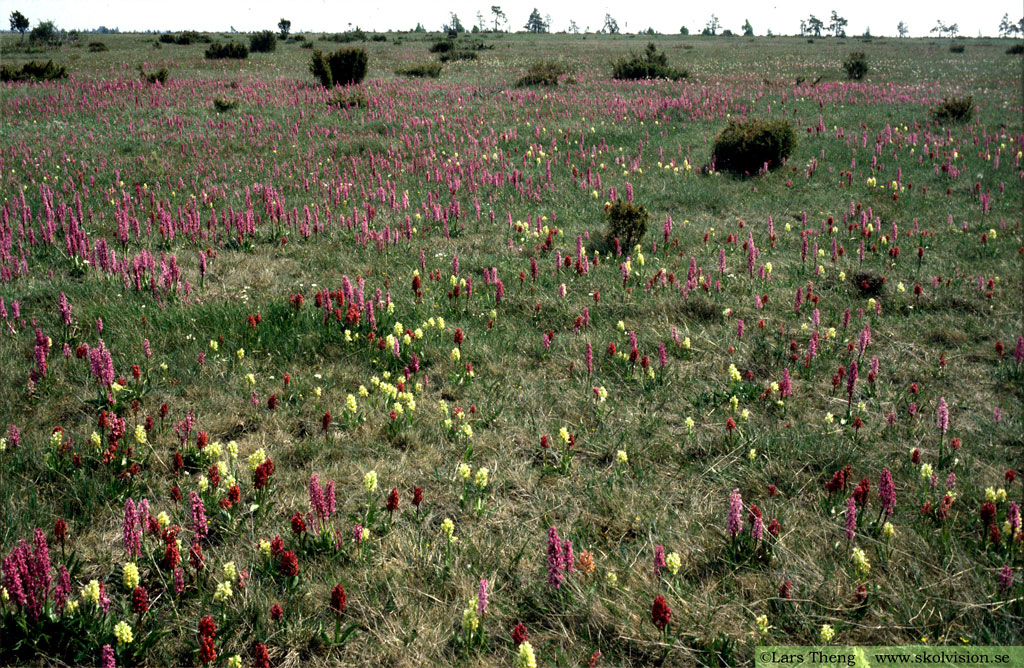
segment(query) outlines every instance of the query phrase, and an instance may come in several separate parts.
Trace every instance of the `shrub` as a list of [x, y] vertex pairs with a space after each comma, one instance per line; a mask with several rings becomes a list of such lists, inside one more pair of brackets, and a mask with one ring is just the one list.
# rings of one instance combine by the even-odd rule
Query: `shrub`
[[400, 68], [395, 70], [396, 74], [413, 77], [421, 77], [438, 78], [442, 70], [443, 65], [439, 62], [428, 62], [424, 63], [415, 64]]
[[796, 135], [789, 120], [752, 120], [745, 122], [733, 121], [719, 134], [714, 143], [713, 154], [716, 168], [737, 173], [756, 174], [767, 164], [770, 170], [779, 167], [794, 149], [796, 142]]
[[857, 52], [851, 52], [843, 64], [845, 70], [848, 78], [852, 80], [860, 80], [866, 75], [869, 69], [866, 54], [863, 52], [859, 51]]
[[167, 33], [160, 35], [159, 42], [180, 45], [189, 45], [193, 43], [209, 43], [213, 40], [209, 37], [201, 34], [195, 31], [186, 31], [176, 34]]
[[45, 63], [38, 61], [30, 61], [19, 68], [9, 65], [3, 65], [0, 69], [0, 81], [48, 81], [67, 77], [66, 67], [62, 65], [55, 65], [51, 59]]
[[441, 40], [433, 43], [428, 50], [432, 53], [446, 53], [452, 51], [455, 47], [454, 40]]
[[41, 21], [31, 31], [29, 35], [30, 42], [41, 42], [49, 44], [59, 43], [60, 39], [60, 33], [52, 21]]
[[565, 69], [559, 64], [553, 61], [539, 61], [532, 64], [525, 75], [516, 81], [516, 87], [533, 86], [557, 86], [559, 82], [559, 76], [565, 73]]
[[151, 84], [159, 82], [160, 84], [166, 83], [169, 77], [169, 71], [164, 67], [151, 73], [146, 73], [143, 67], [140, 64], [139, 71], [141, 78]]
[[210, 59], [245, 59], [248, 55], [248, 49], [243, 43], [231, 42], [229, 43], [213, 43], [205, 52], [205, 58]]
[[226, 112], [237, 108], [239, 104], [237, 100], [227, 100], [218, 97], [213, 100], [213, 105], [216, 111], [220, 113]]
[[664, 78], [674, 80], [682, 79], [689, 76], [688, 70], [673, 68], [668, 65], [667, 56], [664, 52], [659, 52], [653, 43], [649, 43], [643, 55], [633, 53], [628, 57], [623, 57], [613, 63], [613, 79], [647, 79]]
[[964, 53], [965, 50], [965, 46], [961, 44], [951, 45], [948, 50], [952, 53]]
[[277, 35], [273, 32], [269, 30], [256, 33], [250, 36], [250, 43], [249, 50], [252, 52], [261, 52], [266, 53], [275, 51], [277, 44]]
[[476, 51], [464, 50], [460, 49], [443, 53], [439, 57], [439, 61], [443, 63], [454, 61], [459, 61], [474, 60], [478, 59], [478, 55]]
[[358, 84], [364, 79], [368, 68], [368, 58], [365, 50], [360, 48], [350, 48], [348, 49], [341, 49], [325, 56], [318, 50], [314, 50], [310, 64], [310, 71], [320, 82], [323, 86], [328, 88], [338, 85]]
[[376, 34], [371, 37], [371, 41], [376, 42], [386, 42], [388, 38], [385, 34]]
[[946, 100], [930, 111], [935, 120], [941, 123], [954, 122], [954, 123], [969, 122], [973, 116], [974, 108], [973, 99], [971, 95], [963, 98], [951, 98]]
[[95, 41], [88, 44], [88, 48], [90, 52], [104, 52], [109, 50], [107, 46], [104, 42]]
[[1019, 55], [1024, 54], [1024, 44], [1018, 43], [1007, 49], [1006, 54], [1009, 55]]
[[360, 88], [353, 87], [348, 89], [337, 89], [328, 101], [328, 105], [343, 108], [365, 108], [370, 106], [364, 90]]
[[647, 210], [643, 205], [637, 205], [618, 199], [606, 208], [605, 215], [608, 221], [608, 229], [606, 235], [607, 244], [614, 245], [615, 238], [628, 249], [640, 243], [646, 231], [649, 217]]
[[368, 35], [358, 27], [353, 30], [343, 33], [337, 33], [331, 36], [323, 38], [327, 40], [340, 43], [349, 43], [359, 41], [367, 41]]

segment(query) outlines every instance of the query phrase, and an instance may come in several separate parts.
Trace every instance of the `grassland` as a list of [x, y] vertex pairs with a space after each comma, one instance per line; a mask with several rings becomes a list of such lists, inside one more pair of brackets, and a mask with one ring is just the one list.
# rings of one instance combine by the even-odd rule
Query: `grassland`
[[[944, 40], [654, 37], [652, 41], [691, 76], [679, 82], [612, 81], [610, 61], [647, 43], [644, 37], [485, 35], [476, 60], [447, 63], [438, 79], [408, 79], [394, 70], [430, 60], [433, 36], [398, 35], [365, 44], [370, 64], [363, 107], [338, 107], [307, 71], [311, 51], [293, 40], [242, 61], [207, 61], [204, 44], [154, 46], [154, 35], [97, 36], [109, 50], [91, 52], [84, 44], [26, 54], [9, 35], [2, 41], [4, 65], [47, 58], [68, 66], [69, 79], [0, 86], [1, 426], [8, 427], [0, 462], [0, 553], [5, 556], [42, 528], [55, 572], [37, 617], [11, 599], [2, 603], [3, 663], [95, 663], [110, 644], [120, 664], [195, 665], [201, 661], [199, 619], [212, 616], [218, 663], [236, 654], [249, 666], [262, 642], [273, 665], [515, 666], [514, 625], [523, 623], [540, 666], [627, 665], [751, 665], [756, 644], [818, 642], [825, 624], [847, 644], [1022, 644], [1024, 543], [1012, 509], [1022, 502], [1022, 191], [1021, 58], [1006, 54], [1007, 40], [966, 40], [959, 54]], [[789, 118], [799, 140], [786, 165], [762, 176], [739, 177], [708, 170], [713, 140], [730, 119]], [[651, 213], [643, 243], [617, 257], [604, 240], [606, 203], [629, 194]], [[132, 556], [123, 530], [126, 501], [146, 499], [161, 523]], [[557, 88], [515, 88], [514, 82], [539, 59], [555, 60], [568, 71]], [[977, 106], [971, 122], [939, 124], [929, 111], [948, 97], [968, 95]], [[549, 570], [550, 527], [573, 546], [576, 570], [561, 581]], [[335, 482], [336, 506], [320, 524], [309, 494], [311, 475]], [[872, 69], [861, 82], [847, 82], [840, 63], [853, 50], [865, 50]], [[277, 536], [299, 561], [295, 578], [258, 545]], [[150, 609], [134, 613], [124, 563], [136, 562]], [[652, 625], [651, 605], [661, 595], [673, 611], [666, 633]], [[71, 611], [52, 594], [62, 564], [69, 570]], [[896, 500], [891, 516], [877, 490], [884, 469], [892, 474]], [[105, 584], [107, 612], [79, 593], [92, 579]], [[268, 458], [275, 466], [268, 486], [255, 490], [253, 467]], [[743, 498], [738, 533], [727, 522], [733, 489]], [[208, 535], [197, 529], [190, 493], [206, 508]], [[171, 73], [164, 85], [141, 81], [138, 67]], [[344, 616], [329, 608], [336, 583], [348, 593]], [[489, 603], [473, 623], [481, 578], [488, 580]], [[132, 643], [118, 643], [113, 627], [123, 620], [134, 629]], [[170, 544], [181, 553], [177, 570], [166, 563]], [[656, 567], [657, 547], [676, 558]]]

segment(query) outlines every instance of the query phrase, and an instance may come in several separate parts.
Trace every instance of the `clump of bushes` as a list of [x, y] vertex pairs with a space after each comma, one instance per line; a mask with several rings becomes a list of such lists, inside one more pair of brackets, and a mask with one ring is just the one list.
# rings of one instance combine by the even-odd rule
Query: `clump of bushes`
[[649, 43], [643, 54], [632, 53], [629, 57], [623, 57], [613, 63], [613, 79], [651, 79], [662, 78], [676, 80], [687, 78], [690, 74], [684, 69], [669, 67], [666, 53], [658, 51], [653, 43]]
[[440, 40], [433, 43], [428, 50], [432, 53], [446, 53], [454, 50], [455, 46], [454, 40]]
[[848, 78], [852, 80], [860, 80], [866, 75], [869, 69], [867, 57], [863, 51], [851, 52], [843, 64], [845, 70]]
[[257, 33], [250, 36], [250, 43], [249, 50], [252, 52], [260, 52], [267, 53], [275, 51], [277, 44], [277, 34], [269, 30], [265, 30]]
[[441, 62], [428, 62], [415, 64], [399, 68], [395, 70], [396, 74], [413, 77], [430, 78], [438, 78], [442, 70], [443, 66]]
[[1018, 43], [1007, 49], [1006, 54], [1009, 55], [1020, 55], [1024, 54], [1024, 44]]
[[237, 100], [228, 100], [218, 97], [213, 100], [213, 106], [218, 113], [223, 113], [237, 108], [239, 104]]
[[163, 34], [158, 38], [160, 42], [164, 43], [180, 45], [189, 45], [193, 43], [211, 43], [211, 38], [195, 31], [185, 31], [177, 34], [167, 33]]
[[565, 73], [565, 69], [559, 64], [553, 61], [539, 61], [530, 65], [526, 74], [516, 81], [516, 87], [533, 86], [557, 86], [559, 82], [559, 76]]
[[606, 242], [613, 247], [616, 241], [628, 249], [640, 243], [646, 231], [649, 218], [649, 214], [644, 206], [617, 199], [607, 207], [605, 213], [608, 223], [608, 228], [606, 234]]
[[759, 172], [767, 163], [769, 170], [783, 165], [783, 160], [791, 154], [796, 144], [796, 134], [790, 122], [785, 120], [775, 120], [769, 121], [757, 119], [745, 122], [733, 121], [716, 137], [713, 149], [713, 154], [716, 168], [737, 173], [753, 174]]
[[6, 82], [11, 81], [15, 82], [26, 81], [46, 81], [59, 79], [67, 77], [66, 67], [62, 65], [56, 65], [50, 60], [45, 63], [41, 61], [30, 61], [19, 68], [11, 65], [3, 65], [0, 69], [0, 81]]
[[147, 73], [141, 65], [139, 67], [139, 71], [141, 78], [151, 84], [158, 82], [162, 84], [166, 83], [169, 77], [169, 73], [166, 67], [163, 67], [151, 73]]
[[969, 122], [973, 116], [974, 109], [973, 96], [959, 98], [949, 98], [931, 110], [931, 114], [935, 120], [941, 123], [954, 122], [954, 123]]
[[314, 50], [310, 64], [310, 71], [324, 87], [330, 88], [337, 85], [358, 84], [364, 79], [368, 68], [368, 57], [366, 51], [361, 48], [349, 48], [339, 50], [325, 56], [320, 50]]
[[236, 42], [228, 43], [213, 43], [205, 52], [205, 58], [210, 59], [245, 59], [248, 55], [248, 49], [244, 44]]
[[369, 102], [364, 90], [356, 87], [345, 89], [337, 89], [328, 101], [328, 106], [336, 106], [342, 108], [368, 108]]
[[456, 61], [478, 60], [478, 55], [476, 51], [464, 50], [459, 49], [443, 53], [439, 57], [439, 61], [443, 63]]
[[109, 50], [107, 46], [104, 42], [95, 41], [88, 44], [88, 50], [91, 52], [104, 52]]
[[363, 42], [368, 40], [368, 35], [357, 26], [355, 29], [344, 33], [339, 33], [323, 38], [326, 40], [340, 43]]
[[965, 46], [961, 44], [954, 45], [950, 45], [949, 49], [951, 53], [964, 53], [965, 49]]

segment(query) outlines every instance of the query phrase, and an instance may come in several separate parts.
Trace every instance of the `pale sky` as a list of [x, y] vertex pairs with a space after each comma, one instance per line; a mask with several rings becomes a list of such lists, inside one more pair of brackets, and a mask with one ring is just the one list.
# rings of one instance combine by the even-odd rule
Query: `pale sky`
[[726, 3], [632, 2], [597, 3], [583, 0], [563, 0], [538, 5], [539, 0], [469, 0], [448, 0], [443, 3], [403, 0], [391, 2], [350, 3], [333, 0], [248, 0], [235, 2], [211, 0], [0, 0], [0, 11], [5, 18], [14, 10], [22, 11], [34, 25], [40, 20], [53, 20], [60, 29], [93, 29], [101, 25], [126, 31], [175, 30], [227, 31], [232, 27], [241, 32], [275, 28], [280, 17], [291, 19], [293, 32], [341, 32], [357, 25], [365, 30], [410, 30], [419, 22], [432, 32], [448, 21], [448, 12], [455, 12], [468, 29], [475, 23], [478, 10], [488, 21], [492, 3], [500, 2], [511, 30], [521, 30], [535, 5], [542, 15], [551, 14], [553, 31], [565, 30], [574, 19], [581, 29], [599, 30], [607, 12], [616, 19], [622, 32], [640, 32], [650, 26], [661, 33], [676, 33], [685, 24], [692, 33], [700, 33], [714, 10], [722, 26], [737, 33], [748, 18], [758, 36], [770, 29], [777, 34], [798, 34], [799, 22], [813, 13], [827, 24], [833, 8], [849, 21], [847, 34], [860, 36], [868, 26], [873, 35], [895, 35], [897, 22], [906, 21], [912, 36], [926, 36], [940, 18], [945, 24], [958, 24], [962, 37], [995, 36], [1004, 12], [1014, 21], [1021, 19], [1021, 3], [1016, 0], [977, 0], [940, 7], [936, 3], [917, 0], [896, 3], [889, 0], [863, 0], [851, 4], [834, 0], [829, 3], [738, 0]]

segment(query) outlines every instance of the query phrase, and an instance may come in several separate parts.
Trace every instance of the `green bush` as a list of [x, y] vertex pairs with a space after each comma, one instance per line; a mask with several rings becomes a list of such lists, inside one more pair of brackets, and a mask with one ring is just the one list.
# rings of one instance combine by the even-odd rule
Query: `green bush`
[[668, 66], [667, 55], [663, 52], [659, 52], [653, 43], [649, 43], [643, 54], [631, 53], [630, 57], [623, 57], [613, 63], [613, 78], [622, 80], [651, 79], [661, 78], [677, 80], [689, 77], [688, 70], [675, 68]]
[[325, 40], [341, 43], [363, 42], [368, 40], [368, 35], [357, 26], [354, 30], [343, 33], [337, 33], [333, 35], [324, 37]]
[[965, 46], [961, 44], [951, 45], [948, 50], [952, 53], [964, 53], [965, 50]]
[[1024, 54], [1024, 44], [1018, 43], [1007, 49], [1006, 54], [1009, 55], [1020, 55]]
[[320, 82], [323, 86], [328, 88], [338, 85], [358, 84], [364, 79], [368, 68], [368, 57], [366, 51], [361, 48], [349, 48], [336, 51], [326, 56], [318, 50], [314, 50], [310, 64], [310, 71]]
[[443, 63], [455, 61], [461, 61], [476, 60], [479, 54], [475, 51], [459, 49], [443, 53], [439, 57], [439, 61]]
[[539, 61], [532, 64], [525, 75], [516, 81], [516, 87], [535, 86], [557, 86], [559, 82], [559, 76], [565, 73], [565, 69], [559, 64], [553, 61]]
[[107, 46], [104, 42], [95, 41], [88, 44], [88, 48], [90, 52], [104, 52], [109, 50]]
[[369, 102], [363, 89], [356, 87], [351, 88], [337, 89], [328, 101], [328, 105], [343, 108], [368, 108]]
[[869, 69], [866, 53], [858, 51], [850, 53], [846, 60], [843, 62], [843, 66], [849, 79], [854, 80], [860, 80], [866, 75]]
[[142, 80], [152, 84], [158, 82], [162, 84], [167, 82], [169, 75], [168, 69], [164, 67], [151, 73], [146, 73], [144, 69], [140, 64], [139, 71]]
[[254, 34], [250, 36], [250, 43], [249, 50], [252, 52], [259, 52], [268, 53], [276, 50], [277, 42], [277, 34], [269, 30], [265, 30]]
[[216, 111], [219, 113], [230, 111], [238, 107], [239, 104], [237, 100], [227, 100], [218, 97], [213, 100], [213, 105]]
[[752, 120], [745, 122], [733, 121], [719, 134], [714, 143], [713, 154], [716, 169], [739, 173], [756, 174], [767, 164], [770, 170], [779, 167], [794, 149], [796, 142], [796, 134], [790, 122], [785, 120]]
[[180, 45], [189, 45], [193, 43], [211, 43], [211, 38], [195, 31], [186, 31], [176, 34], [167, 33], [163, 34], [158, 38], [160, 42], [164, 43]]
[[970, 121], [973, 116], [974, 108], [973, 97], [971, 96], [960, 98], [949, 98], [931, 110], [931, 114], [934, 119], [940, 123], [945, 123], [949, 122], [958, 123], [965, 123]]
[[62, 65], [55, 65], [52, 60], [45, 63], [38, 61], [30, 61], [19, 68], [9, 65], [3, 65], [0, 69], [0, 81], [6, 82], [11, 81], [15, 82], [26, 81], [46, 81], [59, 79], [67, 77], [66, 67]]
[[649, 218], [649, 214], [644, 206], [626, 202], [617, 198], [604, 212], [609, 225], [606, 234], [606, 240], [609, 245], [614, 245], [614, 239], [618, 239], [626, 250], [641, 242], [646, 231]]
[[396, 74], [413, 77], [421, 77], [438, 78], [442, 70], [443, 66], [440, 62], [428, 62], [426, 63], [421, 63], [399, 68], [395, 70]]
[[231, 42], [229, 43], [213, 43], [205, 52], [205, 58], [210, 59], [245, 59], [248, 55], [248, 49], [243, 43]]
[[433, 43], [428, 50], [432, 53], [446, 53], [455, 49], [455, 42], [452, 40], [440, 40]]

